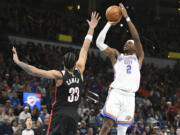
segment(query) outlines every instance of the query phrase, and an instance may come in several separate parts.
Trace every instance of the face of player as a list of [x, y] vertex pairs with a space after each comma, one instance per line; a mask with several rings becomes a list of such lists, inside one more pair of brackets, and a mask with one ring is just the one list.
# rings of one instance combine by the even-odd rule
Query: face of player
[[135, 51], [136, 50], [135, 46], [133, 42], [128, 40], [128, 42], [127, 40], [124, 46], [123, 50], [127, 52], [128, 51]]
[[26, 127], [27, 129], [31, 129], [32, 127], [32, 119], [30, 118], [29, 117], [26, 121]]

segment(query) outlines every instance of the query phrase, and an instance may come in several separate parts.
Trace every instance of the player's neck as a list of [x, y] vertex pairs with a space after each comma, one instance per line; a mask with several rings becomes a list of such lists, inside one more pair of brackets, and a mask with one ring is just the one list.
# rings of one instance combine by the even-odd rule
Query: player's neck
[[70, 69], [70, 70], [66, 68], [64, 69], [67, 70], [70, 74], [74, 74], [74, 72], [75, 68]]

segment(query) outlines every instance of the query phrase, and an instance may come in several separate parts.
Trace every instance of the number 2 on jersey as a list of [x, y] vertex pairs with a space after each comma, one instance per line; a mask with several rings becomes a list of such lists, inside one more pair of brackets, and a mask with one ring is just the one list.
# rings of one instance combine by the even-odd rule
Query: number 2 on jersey
[[127, 65], [127, 69], [126, 72], [127, 74], [131, 74], [131, 65]]
[[77, 87], [73, 88], [73, 87], [69, 89], [69, 92], [70, 96], [68, 96], [68, 102], [73, 102], [78, 101], [79, 97], [79, 88]]

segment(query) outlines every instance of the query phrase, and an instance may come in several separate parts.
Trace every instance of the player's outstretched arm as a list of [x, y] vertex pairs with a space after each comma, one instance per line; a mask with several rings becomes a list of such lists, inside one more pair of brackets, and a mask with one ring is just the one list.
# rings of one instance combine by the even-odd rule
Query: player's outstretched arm
[[95, 12], [92, 12], [91, 17], [91, 21], [87, 20], [89, 27], [89, 29], [84, 41], [83, 45], [80, 51], [79, 58], [76, 64], [76, 66], [80, 69], [81, 75], [84, 71], [85, 69], [85, 66], [87, 58], [88, 50], [90, 46], [93, 36], [95, 27], [96, 27], [101, 17], [100, 18], [99, 13]]
[[127, 13], [126, 9], [122, 3], [120, 3], [119, 6], [121, 10], [123, 16], [126, 20], [128, 24], [130, 31], [131, 34], [135, 44], [137, 50], [137, 54], [139, 58], [139, 63], [141, 67], [142, 65], [142, 64], [144, 57], [144, 53], [142, 45], [140, 39], [139, 35], [134, 25], [130, 19]]
[[107, 22], [107, 23], [103, 29], [98, 36], [96, 41], [96, 45], [100, 50], [101, 51], [110, 58], [113, 65], [115, 64], [117, 60], [117, 56], [119, 55], [119, 51], [116, 49], [110, 47], [106, 44], [104, 43], [106, 36], [107, 33], [109, 29], [112, 25], [116, 25], [120, 20], [116, 22]]
[[59, 71], [55, 70], [48, 70], [50, 71], [43, 70], [27, 64], [23, 62], [20, 61], [18, 57], [17, 52], [15, 47], [14, 46], [12, 50], [13, 52], [13, 59], [16, 64], [29, 74], [33, 76], [41, 77], [51, 79], [61, 79], [62, 77], [62, 75]]

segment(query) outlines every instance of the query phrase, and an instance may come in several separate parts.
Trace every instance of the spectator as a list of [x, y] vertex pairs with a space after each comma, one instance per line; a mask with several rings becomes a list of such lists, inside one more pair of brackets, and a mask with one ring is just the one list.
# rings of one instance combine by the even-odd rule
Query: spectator
[[173, 119], [176, 117], [174, 117], [176, 114], [175, 108], [173, 107], [171, 102], [169, 100], [167, 103], [168, 107], [166, 113], [166, 119], [172, 123], [176, 120]]
[[8, 113], [8, 111], [11, 107], [11, 103], [10, 100], [7, 100], [5, 106], [5, 112]]
[[19, 121], [20, 123], [24, 123], [27, 118], [31, 117], [31, 114], [27, 111], [29, 111], [29, 107], [27, 106], [25, 106], [24, 109], [25, 110], [21, 112], [19, 116]]
[[166, 125], [162, 127], [162, 133], [163, 135], [167, 135], [169, 131], [168, 128], [168, 126]]
[[9, 93], [11, 91], [10, 87], [5, 79], [3, 82], [3, 87], [5, 91]]
[[148, 99], [149, 98], [145, 96], [145, 98], [143, 102], [144, 102], [144, 105], [145, 103], [148, 107], [152, 105], [151, 101]]
[[132, 135], [141, 134], [141, 131], [138, 129], [136, 124], [134, 123], [128, 130], [127, 132], [129, 132], [129, 135]]
[[35, 129], [39, 128], [42, 124], [41, 121], [37, 120], [35, 124], [36, 124], [36, 128]]
[[9, 100], [7, 93], [8, 92], [3, 91], [2, 93], [2, 97], [0, 97], [0, 104], [4, 104], [2, 105], [6, 104], [6, 101]]
[[88, 126], [87, 128], [86, 123], [83, 119], [80, 124], [80, 129], [79, 127], [80, 135], [86, 135], [88, 132]]
[[12, 135], [22, 135], [22, 129], [23, 129], [21, 124], [18, 124], [18, 128], [17, 131]]
[[20, 83], [19, 82], [19, 77], [17, 75], [15, 78], [15, 83], [13, 83], [12, 88], [13, 91], [15, 92], [20, 91], [21, 87]]
[[179, 135], [180, 135], [180, 127], [178, 127], [176, 131], [176, 134]]
[[89, 128], [87, 135], [93, 135], [93, 133], [94, 133], [92, 128]]
[[19, 116], [19, 115], [23, 110], [22, 106], [20, 105], [22, 104], [18, 104], [14, 110], [14, 114], [15, 116]]
[[13, 95], [10, 99], [12, 107], [14, 108], [19, 104], [21, 104], [16, 92], [13, 92]]
[[9, 120], [9, 123], [11, 123], [15, 118], [12, 108], [9, 108], [8, 112], [6, 116], [8, 116]]
[[88, 124], [88, 126], [92, 128], [94, 132], [95, 131], [96, 131], [98, 126], [97, 123], [97, 117], [94, 109], [91, 109], [90, 112]]
[[32, 121], [31, 117], [27, 117], [25, 120], [26, 130], [25, 128], [22, 132], [22, 135], [34, 135], [34, 130], [32, 130]]
[[41, 81], [40, 84], [37, 88], [37, 91], [41, 93], [43, 100], [45, 100], [46, 94], [46, 89]]
[[36, 135], [45, 135], [48, 128], [49, 120], [50, 120], [50, 116], [48, 115], [46, 115], [44, 119], [44, 124], [36, 129], [35, 132]]
[[150, 135], [150, 131], [151, 129], [149, 125], [146, 125], [145, 127], [145, 131], [144, 131], [146, 135]]
[[37, 129], [37, 125], [36, 121], [32, 121], [32, 128], [33, 130]]
[[12, 129], [13, 129], [13, 133], [17, 132], [18, 128], [18, 122], [15, 118], [11, 123]]
[[43, 112], [41, 113], [39, 119], [38, 117], [39, 122], [40, 120], [42, 124], [43, 123], [44, 125], [44, 120], [46, 116], [50, 116], [49, 115], [47, 111], [47, 108], [45, 106], [43, 109]]
[[143, 133], [144, 129], [143, 119], [139, 119], [141, 120], [137, 121], [137, 127], [140, 132]]
[[2, 124], [1, 126], [0, 124], [0, 135], [13, 135], [13, 130], [10, 124], [9, 125], [9, 120], [7, 115], [6, 117], [5, 115], [4, 120]]
[[32, 109], [31, 111], [31, 115], [32, 121], [37, 121], [38, 117], [38, 114], [37, 114], [35, 109]]
[[3, 120], [5, 113], [4, 108], [0, 106], [0, 123], [4, 121]]
[[174, 126], [176, 127], [180, 127], [180, 113], [175, 116]]
[[170, 135], [175, 135], [175, 130], [171, 125], [170, 131]]

